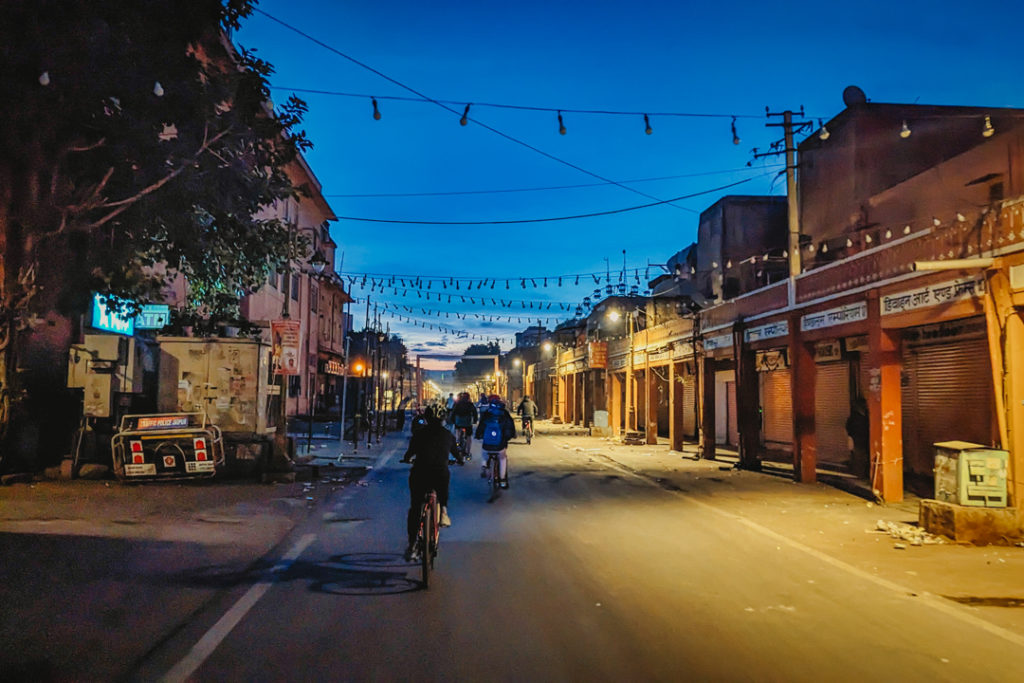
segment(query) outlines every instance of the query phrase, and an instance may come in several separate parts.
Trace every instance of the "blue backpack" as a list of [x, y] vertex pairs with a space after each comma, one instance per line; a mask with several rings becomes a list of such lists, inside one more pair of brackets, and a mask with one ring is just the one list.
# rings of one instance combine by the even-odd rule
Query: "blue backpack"
[[501, 450], [503, 446], [502, 429], [498, 416], [492, 414], [486, 418], [483, 431], [482, 446], [485, 450], [496, 451]]

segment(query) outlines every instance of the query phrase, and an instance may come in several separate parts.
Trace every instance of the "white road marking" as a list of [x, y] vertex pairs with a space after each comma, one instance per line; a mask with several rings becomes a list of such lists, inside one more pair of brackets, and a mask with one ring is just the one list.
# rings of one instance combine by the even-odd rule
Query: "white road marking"
[[[781, 534], [744, 517], [721, 509], [682, 492], [662, 489], [700, 507], [745, 526], [759, 533], [815, 558], [829, 565], [882, 587], [901, 594], [905, 597], [914, 594], [913, 601], [923, 603], [946, 615], [975, 626], [989, 633], [1024, 648], [1024, 636], [999, 626], [973, 615], [941, 598], [927, 593], [917, 593], [909, 588], [872, 574]], [[610, 468], [632, 477], [639, 479], [657, 488], [663, 488], [645, 476], [630, 469], [608, 456], [604, 457], [611, 462]]]
[[192, 648], [188, 654], [161, 679], [165, 683], [178, 683], [186, 681], [202, 664], [269, 589], [273, 583], [273, 577], [285, 571], [317, 537], [311, 533], [302, 536], [299, 540], [271, 570], [269, 576], [251, 587]]
[[[267, 577], [251, 587], [192, 648], [188, 654], [160, 680], [164, 683], [183, 683], [196, 671], [263, 596], [273, 584], [274, 576], [285, 571], [316, 538], [316, 534], [310, 533], [302, 536], [299, 540], [270, 571]], [[395, 452], [390, 448], [386, 448], [378, 457], [372, 469], [381, 467], [387, 463]], [[356, 491], [346, 494], [334, 509], [335, 515]]]

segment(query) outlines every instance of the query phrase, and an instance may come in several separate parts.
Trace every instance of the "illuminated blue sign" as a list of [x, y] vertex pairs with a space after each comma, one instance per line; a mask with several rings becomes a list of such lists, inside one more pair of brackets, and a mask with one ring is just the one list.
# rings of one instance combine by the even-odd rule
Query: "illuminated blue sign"
[[161, 329], [166, 326], [169, 319], [169, 305], [148, 304], [142, 306], [142, 311], [135, 317], [135, 327], [138, 329]]
[[92, 327], [103, 330], [125, 335], [133, 335], [134, 331], [134, 319], [121, 317], [115, 313], [108, 310], [107, 306], [103, 303], [99, 294], [94, 294], [92, 317]]

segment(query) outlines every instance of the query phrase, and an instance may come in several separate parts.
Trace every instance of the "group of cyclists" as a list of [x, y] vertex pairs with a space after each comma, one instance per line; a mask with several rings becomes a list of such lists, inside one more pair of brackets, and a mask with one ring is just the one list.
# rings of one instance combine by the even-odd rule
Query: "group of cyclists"
[[[450, 458], [460, 465], [471, 459], [471, 445], [474, 437], [481, 441], [481, 447], [488, 457], [482, 457], [481, 477], [487, 478], [488, 458], [495, 457], [499, 460], [500, 487], [508, 489], [507, 444], [516, 434], [515, 422], [500, 396], [482, 397], [479, 405], [473, 402], [468, 392], [462, 392], [457, 398], [451, 393], [447, 403], [438, 402], [428, 406], [414, 416], [412, 423], [412, 436], [401, 462], [412, 463], [409, 477], [410, 505], [407, 517], [407, 531], [409, 543], [404, 556], [408, 562], [415, 558], [420, 509], [424, 496], [432, 490], [436, 492], [441, 511], [440, 526], [451, 526], [451, 519], [447, 511], [450, 475], [448, 468]], [[538, 414], [538, 406], [526, 395], [517, 407], [517, 412], [522, 418], [524, 433], [532, 434], [533, 422]]]

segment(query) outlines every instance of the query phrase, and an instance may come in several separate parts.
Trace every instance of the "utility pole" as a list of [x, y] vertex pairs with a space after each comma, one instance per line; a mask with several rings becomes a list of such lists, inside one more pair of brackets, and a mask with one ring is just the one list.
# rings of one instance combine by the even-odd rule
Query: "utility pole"
[[[778, 144], [774, 145], [772, 151], [762, 153], [754, 152], [754, 159], [781, 154], [785, 155], [787, 183], [788, 246], [789, 279], [788, 302], [790, 307], [795, 306], [795, 278], [802, 273], [800, 250], [800, 221], [795, 172], [797, 167], [794, 133], [806, 129], [813, 125], [811, 121], [793, 121], [794, 112], [787, 110], [780, 113], [773, 113], [766, 107], [766, 117], [782, 117], [782, 123], [768, 123], [765, 127], [782, 127], [784, 134], [782, 151], [778, 149]], [[802, 105], [798, 116], [805, 116]]]

